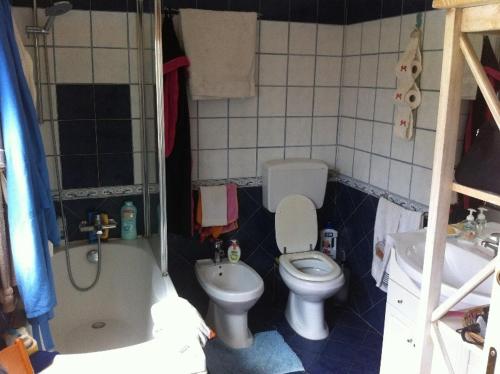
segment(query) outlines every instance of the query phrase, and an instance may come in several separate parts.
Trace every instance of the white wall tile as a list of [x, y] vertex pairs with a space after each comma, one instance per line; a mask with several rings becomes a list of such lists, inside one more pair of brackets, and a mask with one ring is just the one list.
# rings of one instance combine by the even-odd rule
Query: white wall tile
[[[129, 83], [129, 76], [128, 51], [125, 49], [111, 49], [99, 48], [93, 50], [94, 78], [94, 83]], [[59, 62], [58, 64], [58, 71], [59, 69]]]
[[51, 122], [43, 121], [40, 127], [40, 130], [44, 146], [45, 154], [48, 156], [54, 155], [58, 155], [60, 147], [59, 146], [59, 127], [56, 121], [54, 125], [55, 139], [55, 145], [52, 140], [52, 135]]
[[378, 55], [366, 55], [361, 57], [359, 85], [363, 87], [376, 87], [377, 75]]
[[360, 88], [358, 92], [357, 115], [358, 118], [369, 119], [374, 119], [375, 101], [375, 96], [376, 90], [373, 88]]
[[341, 57], [317, 57], [316, 62], [316, 73], [315, 84], [318, 86], [339, 86], [340, 82], [341, 68]]
[[411, 165], [397, 161], [391, 160], [390, 166], [389, 185], [389, 191], [403, 197], [408, 198], [410, 190], [411, 170], [412, 172]]
[[199, 179], [203, 180], [208, 179], [218, 179], [227, 178], [228, 160], [228, 150], [200, 150], [198, 163], [199, 167]]
[[198, 163], [199, 156], [199, 152], [197, 151], [192, 151], [191, 154], [191, 161], [192, 165], [191, 170], [191, 177], [193, 181], [194, 181], [198, 180], [198, 176], [199, 162]]
[[311, 143], [312, 118], [288, 118], [286, 122], [286, 146], [310, 145]]
[[[23, 32], [27, 26], [33, 26], [33, 15], [32, 8], [28, 7], [11, 6], [11, 13], [14, 20], [19, 31], [22, 41], [25, 46], [30, 46], [34, 44], [34, 38], [30, 36], [25, 32]], [[42, 24], [43, 20], [45, 19], [44, 14], [41, 8], [38, 14], [40, 24]]]
[[353, 149], [340, 146], [337, 146], [336, 168], [340, 174], [347, 176], [352, 176], [353, 162], [354, 151]]
[[257, 118], [231, 118], [229, 121], [229, 148], [237, 148], [256, 147], [257, 143]]
[[43, 120], [51, 120], [50, 115], [49, 108], [48, 91], [50, 89], [52, 93], [52, 111], [53, 119], [55, 120], [58, 118], [57, 103], [56, 85], [52, 84], [53, 85], [42, 85], [42, 100], [43, 116]]
[[216, 149], [227, 148], [227, 132], [228, 128], [227, 119], [199, 119], [198, 124], [199, 130], [199, 149]]
[[234, 99], [229, 99], [229, 116], [234, 117], [240, 117], [257, 116], [257, 97], [250, 97], [252, 98]]
[[[154, 45], [153, 38], [154, 29], [153, 18], [151, 14], [145, 13], [142, 18], [143, 24], [143, 44], [144, 48], [150, 49], [154, 49]], [[137, 48], [138, 44], [137, 42], [136, 25], [137, 21], [136, 17], [136, 13], [129, 12], [128, 14], [129, 48]]]
[[343, 55], [355, 55], [360, 54], [361, 50], [361, 45], [362, 23], [357, 23], [359, 24], [354, 24], [348, 25], [344, 27], [344, 46]]
[[261, 54], [259, 61], [259, 83], [262, 85], [286, 85], [287, 73], [287, 59], [288, 59], [286, 55], [277, 55]]
[[427, 167], [432, 169], [434, 149], [435, 139], [435, 131], [430, 131], [417, 129], [415, 133], [415, 147], [414, 154], [413, 163], [418, 165]]
[[396, 88], [396, 78], [394, 68], [397, 63], [398, 59], [398, 55], [395, 53], [388, 54], [381, 54], [379, 57], [378, 68], [377, 83], [377, 87], [382, 88]]
[[288, 75], [288, 86], [314, 86], [315, 56], [289, 56]]
[[432, 175], [431, 170], [419, 167], [420, 166], [413, 166], [412, 174], [411, 187], [410, 198], [413, 200], [421, 203], [427, 205], [429, 204], [430, 191]]
[[[409, 14], [401, 16], [401, 33], [399, 46], [399, 50], [402, 51], [406, 50], [406, 48], [409, 42], [411, 33], [414, 29], [416, 24], [416, 14]], [[422, 29], [425, 29], [425, 12], [422, 18]]]
[[339, 107], [339, 88], [317, 87], [314, 92], [315, 92], [314, 99], [314, 116], [334, 116], [338, 115]]
[[284, 145], [285, 125], [285, 118], [259, 118], [258, 129], [258, 147], [282, 146]]
[[374, 119], [377, 121], [391, 123], [393, 122], [394, 111], [393, 94], [393, 90], [387, 89], [377, 89], [376, 92], [375, 108]]
[[363, 150], [369, 152], [371, 151], [372, 141], [373, 127], [373, 123], [370, 121], [356, 120], [356, 129], [355, 144], [355, 148]]
[[374, 122], [373, 133], [372, 152], [381, 155], [386, 156], [390, 156], [391, 149], [392, 131], [392, 125], [387, 124], [383, 123]]
[[318, 28], [317, 55], [325, 55], [342, 56], [343, 26], [339, 25], [333, 25], [319, 24]]
[[265, 53], [288, 53], [288, 29], [289, 27], [288, 22], [260, 21], [260, 52]]
[[91, 52], [90, 48], [55, 48], [55, 54], [57, 67], [56, 76], [57, 83], [81, 83], [88, 84], [92, 83], [92, 69]]
[[73, 10], [62, 17], [58, 17], [54, 25], [54, 42], [56, 46], [78, 46], [89, 47], [91, 43], [90, 36], [90, 11], [86, 10]]
[[308, 158], [309, 160], [311, 153], [311, 149], [310, 147], [302, 146], [287, 146], [285, 149], [285, 159], [298, 158]]
[[259, 116], [281, 116], [285, 114], [286, 87], [259, 87]]
[[132, 134], [132, 151], [135, 152], [141, 152], [142, 150], [141, 133], [142, 135], [141, 125], [141, 121], [139, 120], [132, 120], [131, 126]]
[[338, 139], [338, 144], [351, 147], [354, 147], [355, 135], [356, 127], [355, 120], [350, 118], [341, 117], [339, 122]]
[[314, 146], [312, 147], [311, 158], [314, 159], [318, 159], [323, 161], [327, 164], [329, 169], [334, 169], [335, 167], [336, 155], [336, 146]]
[[340, 111], [341, 115], [352, 117], [356, 117], [356, 111], [358, 88], [345, 88], [344, 86], [341, 90], [340, 107], [341, 105]]
[[312, 145], [329, 145], [336, 144], [337, 134], [337, 117], [318, 117], [313, 118], [313, 122]]
[[385, 18], [381, 20], [380, 48], [380, 52], [397, 52], [399, 49], [399, 42], [401, 23], [401, 17], [397, 16], [398, 17]]
[[361, 53], [365, 54], [370, 53], [378, 53], [379, 49], [380, 33], [381, 20], [373, 20], [375, 21], [370, 21], [362, 23], [362, 38]]
[[198, 101], [192, 100], [190, 96], [188, 94], [188, 102], [189, 116], [192, 117], [197, 117], [198, 115]]
[[258, 176], [262, 176], [262, 164], [267, 161], [279, 159], [284, 159], [284, 148], [280, 147], [282, 148], [259, 148], [257, 152], [258, 156], [258, 162], [257, 166], [258, 166], [257, 170]]
[[156, 113], [155, 110], [156, 103], [155, 98], [155, 87], [152, 85], [145, 85], [145, 91], [144, 89], [145, 97], [145, 112], [146, 118], [151, 118], [151, 119], [155, 118]]
[[92, 11], [92, 35], [94, 47], [104, 47], [127, 48], [128, 44], [127, 13], [122, 12]]
[[370, 184], [371, 184], [382, 189], [387, 189], [388, 184], [389, 170], [389, 159], [371, 154], [371, 163]]
[[58, 156], [47, 156], [46, 158], [48, 175], [49, 179], [49, 183], [51, 190], [57, 190], [58, 188], [57, 183], [57, 179], [56, 168], [60, 168], [58, 169], [61, 170], [60, 163], [60, 157]]
[[311, 116], [313, 108], [313, 87], [288, 87], [287, 92], [288, 93], [287, 100], [287, 116]]
[[228, 108], [228, 100], [199, 100], [198, 103], [198, 116], [201, 118], [206, 118], [225, 117], [227, 116]]
[[426, 12], [425, 19], [425, 28], [423, 38], [423, 46], [424, 50], [435, 49], [443, 49], [444, 37], [444, 31], [446, 10], [437, 10], [430, 12]]
[[441, 77], [442, 59], [442, 51], [428, 51], [422, 53], [422, 58], [423, 62], [421, 78], [421, 84], [420, 88], [424, 90], [426, 89], [433, 90], [439, 90], [440, 86]]
[[395, 159], [411, 163], [413, 158], [413, 154], [414, 140], [409, 141], [405, 139], [398, 138], [393, 128], [392, 146], [391, 151], [391, 157]]
[[190, 118], [190, 137], [191, 149], [197, 149], [199, 148], [198, 143], [198, 119], [194, 118]]
[[355, 151], [354, 155], [354, 159], [353, 176], [354, 178], [367, 183], [369, 182], [370, 168], [370, 153], [358, 151]]
[[257, 155], [255, 149], [229, 149], [229, 177], [232, 178], [248, 177], [252, 177], [256, 176], [256, 161]]
[[360, 58], [359, 56], [349, 56], [351, 57], [346, 57], [342, 59], [342, 86], [357, 86], [359, 82], [359, 78]]
[[316, 24], [308, 23], [296, 23], [292, 22], [290, 25], [290, 45], [289, 52], [292, 54], [305, 54], [314, 55], [316, 47]]

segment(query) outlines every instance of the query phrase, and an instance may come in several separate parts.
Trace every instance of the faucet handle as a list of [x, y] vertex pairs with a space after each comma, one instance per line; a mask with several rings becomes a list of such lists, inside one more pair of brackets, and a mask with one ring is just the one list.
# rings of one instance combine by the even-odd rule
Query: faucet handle
[[497, 243], [495, 244], [499, 244], [500, 242], [500, 233], [492, 233], [489, 235], [490, 239], [494, 240]]

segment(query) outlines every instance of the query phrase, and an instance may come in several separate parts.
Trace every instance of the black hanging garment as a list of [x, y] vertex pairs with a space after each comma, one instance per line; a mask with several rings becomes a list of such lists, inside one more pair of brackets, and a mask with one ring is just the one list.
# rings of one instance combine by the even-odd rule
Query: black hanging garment
[[167, 201], [167, 232], [185, 236], [192, 236], [192, 214], [191, 165], [190, 129], [187, 93], [187, 76], [186, 69], [189, 65], [189, 61], [181, 48], [175, 33], [171, 17], [166, 17], [163, 26], [163, 58], [165, 139], [166, 175]]

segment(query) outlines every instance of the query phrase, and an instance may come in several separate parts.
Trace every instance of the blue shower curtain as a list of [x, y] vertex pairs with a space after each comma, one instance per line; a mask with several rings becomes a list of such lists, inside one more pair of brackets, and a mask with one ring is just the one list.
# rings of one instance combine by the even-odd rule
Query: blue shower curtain
[[4, 142], [7, 177], [7, 199], [10, 242], [17, 284], [24, 303], [27, 316], [32, 326], [35, 337], [41, 346], [47, 350], [54, 348], [49, 328], [49, 320], [52, 316], [56, 302], [48, 243], [48, 239], [55, 245], [59, 245], [59, 235], [53, 203], [51, 196], [45, 155], [35, 108], [23, 71], [14, 33], [9, 0], [0, 0], [0, 122]]

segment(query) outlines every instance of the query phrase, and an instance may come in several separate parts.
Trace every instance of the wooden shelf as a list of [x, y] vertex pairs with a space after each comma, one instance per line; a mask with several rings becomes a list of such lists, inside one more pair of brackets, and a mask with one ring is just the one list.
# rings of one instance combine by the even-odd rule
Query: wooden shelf
[[452, 190], [455, 192], [475, 198], [495, 205], [500, 206], [500, 195], [476, 189], [462, 185], [457, 183], [452, 183]]

